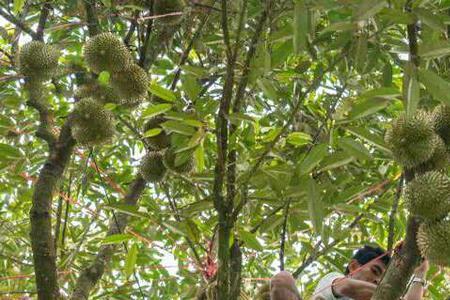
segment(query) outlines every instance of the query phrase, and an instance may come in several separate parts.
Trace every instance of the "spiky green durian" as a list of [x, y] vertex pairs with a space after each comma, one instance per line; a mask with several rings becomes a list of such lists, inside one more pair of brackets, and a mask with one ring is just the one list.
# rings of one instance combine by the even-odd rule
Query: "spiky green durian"
[[387, 130], [385, 140], [390, 147], [397, 162], [398, 162], [408, 169], [413, 168], [430, 159], [433, 153], [435, 145], [434, 133], [431, 118], [425, 111], [418, 111], [415, 115], [409, 118], [404, 115], [393, 121], [392, 127]]
[[164, 160], [165, 165], [170, 169], [178, 173], [185, 174], [183, 173], [188, 173], [192, 172], [195, 166], [194, 160], [192, 154], [187, 152], [176, 153], [171, 149], [169, 149], [165, 151]]
[[449, 106], [442, 104], [438, 106], [433, 110], [432, 116], [434, 128], [435, 130], [448, 146], [450, 143], [450, 106]]
[[98, 145], [107, 142], [111, 139], [115, 132], [113, 117], [112, 113], [104, 108], [103, 105], [92, 98], [85, 98], [76, 103], [73, 114], [72, 136], [81, 144], [88, 146]]
[[152, 129], [161, 129], [162, 131], [157, 135], [145, 138], [146, 141], [153, 149], [160, 150], [167, 148], [170, 146], [170, 138], [160, 125], [162, 123], [166, 121], [167, 120], [163, 117], [162, 116], [158, 116], [151, 118], [144, 126], [144, 133]]
[[447, 147], [442, 139], [437, 135], [435, 135], [435, 139], [434, 143], [435, 145], [433, 153], [430, 159], [414, 168], [417, 172], [422, 173], [434, 170], [442, 170], [446, 169], [449, 165], [450, 161], [450, 156], [448, 150], [447, 152]]
[[119, 96], [113, 88], [109, 86], [103, 85], [96, 83], [91, 84], [86, 84], [82, 86], [75, 92], [75, 96], [77, 99], [81, 99], [89, 97], [93, 98], [102, 104], [110, 103], [114, 103], [118, 104], [121, 102]]
[[151, 182], [159, 182], [163, 180], [167, 172], [167, 169], [163, 162], [163, 154], [157, 151], [153, 151], [146, 154], [142, 161], [139, 172], [146, 181]]
[[33, 78], [33, 80], [39, 80], [43, 81], [48, 79], [55, 75], [58, 65], [58, 61], [60, 54], [56, 48], [52, 46], [39, 41], [31, 41], [21, 47], [18, 57], [18, 63], [19, 69], [22, 74]]
[[157, 20], [167, 25], [175, 25], [180, 23], [183, 17], [183, 11], [186, 6], [184, 0], [155, 0], [154, 5], [154, 15], [164, 15], [180, 13], [179, 15], [171, 15], [162, 17]]
[[428, 220], [439, 219], [447, 215], [450, 211], [450, 180], [447, 175], [437, 171], [432, 171], [419, 175], [408, 183], [405, 189], [405, 197], [406, 205], [410, 212], [412, 214]]
[[129, 66], [125, 69], [120, 72], [112, 74], [111, 79], [111, 84], [118, 94], [122, 100], [122, 104], [129, 105], [137, 104], [145, 98], [147, 97], [147, 89], [149, 85], [149, 79], [144, 69], [135, 64]]
[[417, 243], [421, 253], [423, 257], [427, 258], [433, 264], [442, 266], [446, 267], [450, 267], [450, 217], [446, 218], [436, 222], [426, 222], [421, 224], [418, 231], [417, 236]]
[[114, 72], [118, 72], [128, 67], [132, 62], [132, 57], [126, 46], [120, 38], [111, 33], [101, 33], [88, 40], [84, 48], [84, 55], [86, 63], [93, 72], [98, 73], [103, 71]]

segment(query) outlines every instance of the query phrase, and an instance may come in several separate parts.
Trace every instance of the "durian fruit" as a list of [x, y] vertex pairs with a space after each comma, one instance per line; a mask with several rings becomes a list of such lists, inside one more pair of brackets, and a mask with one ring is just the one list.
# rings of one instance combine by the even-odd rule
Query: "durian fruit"
[[149, 85], [149, 79], [146, 73], [142, 68], [135, 64], [132, 64], [125, 69], [120, 72], [112, 74], [111, 79], [111, 84], [118, 94], [122, 100], [122, 104], [129, 105], [133, 105], [138, 103], [147, 97], [147, 89]]
[[166, 121], [167, 120], [163, 117], [162, 116], [158, 116], [151, 118], [144, 126], [144, 133], [152, 129], [158, 128], [163, 130], [157, 135], [150, 137], [146, 137], [145, 139], [146, 141], [153, 149], [160, 150], [167, 148], [170, 146], [170, 138], [160, 125], [162, 123]]
[[118, 104], [121, 102], [119, 96], [113, 88], [109, 86], [103, 85], [96, 83], [92, 83], [90, 84], [86, 84], [77, 89], [75, 93], [75, 98], [80, 99], [91, 97], [97, 101], [102, 104], [110, 103], [114, 103]]
[[445, 170], [449, 166], [450, 162], [450, 155], [444, 142], [438, 135], [435, 135], [435, 148], [432, 155], [430, 159], [416, 167], [415, 170], [422, 173], [434, 170]]
[[423, 257], [427, 258], [432, 264], [438, 265], [446, 267], [450, 267], [450, 217], [446, 218], [436, 222], [426, 222], [421, 224], [418, 231], [417, 236], [417, 243], [421, 253]]
[[54, 47], [46, 44], [40, 41], [31, 41], [21, 47], [18, 57], [18, 64], [20, 72], [24, 75], [30, 77], [34, 80], [39, 80], [41, 81], [49, 79], [56, 74], [58, 65], [58, 61], [60, 54], [58, 50]]
[[406, 168], [409, 169], [413, 168], [428, 160], [432, 156], [436, 142], [431, 119], [427, 113], [423, 111], [418, 111], [415, 115], [409, 118], [404, 115], [401, 116], [393, 122], [392, 127], [387, 130], [385, 140], [390, 147], [396, 160]]
[[176, 153], [171, 149], [169, 149], [165, 151], [164, 160], [165, 165], [170, 169], [178, 173], [179, 173], [183, 174], [192, 172], [195, 166], [194, 160], [192, 154], [187, 152]]
[[407, 184], [404, 195], [405, 197], [406, 205], [411, 214], [418, 216], [427, 220], [439, 219], [447, 215], [450, 211], [450, 180], [446, 174], [436, 171], [431, 171], [418, 176]]
[[88, 146], [92, 146], [102, 144], [109, 141], [115, 133], [113, 118], [113, 116], [111, 112], [103, 108], [103, 105], [92, 98], [85, 98], [76, 103], [73, 114], [72, 136], [81, 144]]
[[[182, 13], [186, 5], [183, 0], [154, 0], [154, 15], [164, 15], [174, 13]], [[181, 15], [165, 16], [158, 19], [161, 23], [168, 25], [176, 25], [180, 23], [184, 15], [180, 14]]]
[[449, 106], [442, 104], [438, 106], [433, 110], [432, 116], [434, 128], [435, 130], [448, 146], [450, 143], [450, 106]]
[[165, 166], [163, 162], [163, 154], [157, 151], [153, 151], [148, 153], [143, 159], [139, 171], [142, 176], [146, 181], [151, 182], [161, 182], [164, 178], [167, 172], [167, 168]]
[[26, 81], [24, 86], [27, 91], [28, 92], [30, 101], [36, 102], [39, 103], [45, 103], [45, 91], [46, 93], [45, 87], [42, 81], [35, 79], [26, 80]]
[[98, 73], [105, 71], [112, 73], [121, 71], [130, 66], [133, 62], [130, 52], [120, 38], [111, 33], [101, 33], [88, 40], [85, 45], [84, 50], [84, 55], [86, 63], [93, 72]]

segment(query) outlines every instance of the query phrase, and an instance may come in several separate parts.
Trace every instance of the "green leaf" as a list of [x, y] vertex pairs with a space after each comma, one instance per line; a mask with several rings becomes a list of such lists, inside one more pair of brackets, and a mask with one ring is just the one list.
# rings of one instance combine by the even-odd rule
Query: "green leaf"
[[362, 127], [347, 127], [346, 129], [351, 133], [356, 136], [362, 139], [376, 147], [382, 151], [390, 155], [392, 154], [387, 145], [386, 145], [382, 136], [371, 132], [367, 129]]
[[17, 148], [7, 144], [1, 143], [0, 144], [0, 160], [11, 160], [18, 159], [22, 157], [22, 155], [21, 151]]
[[166, 221], [161, 224], [174, 233], [185, 236], [188, 236], [188, 232], [185, 224], [183, 223], [170, 221]]
[[103, 71], [99, 74], [98, 79], [99, 83], [102, 85], [108, 85], [110, 78], [110, 73], [106, 71]]
[[25, 3], [25, 0], [14, 0], [13, 5], [13, 10], [14, 14], [18, 14], [22, 9]]
[[424, 23], [435, 30], [442, 32], [446, 32], [446, 26], [442, 20], [440, 15], [436, 15], [429, 11], [429, 10], [422, 8], [417, 8], [413, 10], [415, 11], [414, 12], [423, 23]]
[[173, 102], [177, 100], [177, 98], [175, 94], [170, 90], [163, 87], [155, 83], [151, 83], [148, 90], [153, 94], [158, 97], [169, 102]]
[[404, 92], [406, 112], [406, 116], [412, 116], [415, 112], [419, 103], [420, 99], [420, 87], [417, 78], [416, 68], [412, 67], [408, 73], [404, 77]]
[[142, 218], [147, 218], [149, 217], [147, 214], [140, 212], [138, 207], [133, 205], [123, 204], [112, 204], [110, 205], [105, 205], [104, 207], [107, 209], [112, 209], [119, 212], [132, 216]]
[[195, 149], [194, 154], [195, 163], [198, 172], [202, 172], [205, 168], [205, 162], [204, 155], [205, 157], [204, 148], [202, 144], [198, 144], [200, 145]]
[[361, 97], [366, 98], [372, 98], [374, 97], [388, 99], [393, 99], [401, 95], [401, 93], [399, 89], [395, 87], [382, 87], [380, 88], [375, 89], [368, 91], [367, 91], [360, 95]]
[[434, 41], [422, 45], [419, 49], [419, 55], [421, 58], [425, 58], [429, 59], [442, 57], [450, 54], [450, 42], [446, 41]]
[[252, 249], [259, 251], [263, 251], [264, 250], [259, 241], [257, 240], [256, 235], [248, 231], [243, 230], [239, 230], [239, 236], [242, 240], [243, 241], [245, 246]]
[[367, 19], [373, 16], [382, 10], [386, 5], [386, 1], [363, 0], [358, 6], [355, 13], [355, 19], [359, 21]]
[[126, 278], [130, 277], [133, 273], [137, 259], [138, 252], [138, 248], [137, 244], [133, 244], [129, 250], [128, 253], [125, 263], [124, 269], [124, 273]]
[[309, 153], [298, 166], [298, 170], [300, 175], [305, 175], [310, 173], [322, 160], [328, 153], [328, 145], [326, 144], [321, 144], [314, 146], [312, 149]]
[[389, 105], [390, 101], [386, 99], [375, 97], [377, 98], [363, 99], [352, 106], [352, 109], [349, 114], [349, 118], [353, 120], [369, 116], [385, 108]]
[[191, 76], [183, 76], [182, 79], [182, 85], [183, 89], [191, 101], [193, 101], [197, 100], [198, 96], [200, 93], [202, 89], [200, 85], [198, 83], [195, 77]]
[[311, 136], [309, 134], [302, 132], [293, 132], [288, 135], [287, 140], [288, 143], [295, 146], [302, 146], [310, 143], [312, 140]]
[[296, 0], [294, 6], [294, 35], [293, 39], [294, 43], [294, 53], [297, 54], [306, 49], [308, 32], [308, 10], [305, 5], [304, 0]]
[[262, 78], [257, 81], [258, 85], [266, 96], [271, 99], [275, 100], [279, 98], [278, 93], [272, 81], [264, 78]]
[[323, 159], [320, 165], [322, 167], [317, 171], [319, 172], [323, 172], [338, 168], [348, 164], [354, 161], [354, 157], [345, 152], [338, 152], [330, 155]]
[[359, 160], [369, 160], [372, 158], [369, 152], [363, 145], [351, 138], [347, 137], [343, 137], [338, 140], [338, 144], [344, 151], [353, 156]]
[[143, 114], [142, 112], [142, 117], [148, 119], [168, 111], [172, 108], [172, 105], [170, 104], [159, 104], [151, 106], [144, 110]]
[[105, 237], [102, 243], [105, 244], [117, 244], [122, 243], [129, 240], [133, 238], [133, 236], [129, 234], [115, 234]]
[[311, 222], [312, 222], [313, 228], [316, 234], [320, 234], [322, 230], [323, 212], [321, 196], [316, 182], [311, 178], [307, 178], [305, 182], [307, 193], [308, 210]]
[[355, 57], [355, 66], [358, 71], [358, 72], [363, 73], [363, 72], [368, 61], [368, 42], [366, 34], [362, 34], [357, 38], [356, 42]]
[[147, 131], [143, 134], [143, 137], [153, 137], [159, 135], [163, 130], [160, 128], [154, 128], [152, 129], [151, 129]]
[[160, 124], [165, 130], [169, 133], [173, 132], [188, 136], [192, 136], [196, 131], [192, 127], [184, 125], [184, 122], [170, 120]]
[[419, 69], [418, 73], [420, 82], [425, 86], [428, 92], [432, 95], [434, 99], [442, 102], [450, 106], [450, 93], [447, 91], [450, 91], [450, 83], [431, 70]]

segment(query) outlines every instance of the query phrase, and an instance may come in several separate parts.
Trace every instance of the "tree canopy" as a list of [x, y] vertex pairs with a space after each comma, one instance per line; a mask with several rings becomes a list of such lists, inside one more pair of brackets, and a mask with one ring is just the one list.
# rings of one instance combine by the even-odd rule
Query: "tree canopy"
[[[212, 288], [225, 299], [251, 299], [273, 274], [283, 269], [294, 273], [303, 298], [311, 297], [318, 278], [331, 271], [343, 271], [354, 250], [365, 244], [378, 244], [389, 250], [406, 237], [411, 219], [401, 193], [409, 175], [394, 159], [390, 146], [383, 137], [394, 118], [420, 110], [429, 111], [441, 103], [450, 105], [450, 41], [450, 0], [399, 0], [383, 1], [361, 0], [198, 0], [182, 1], [136, 0], [4, 0], [0, 5], [0, 244], [0, 298], [22, 296], [50, 300], [60, 296], [69, 299], [194, 299]], [[102, 61], [91, 57], [86, 44], [101, 33], [111, 33], [130, 56], [128, 62], [140, 77], [138, 86], [120, 64], [93, 68]], [[59, 52], [58, 65], [48, 78], [26, 74], [19, 54], [30, 41], [44, 42]], [[450, 293], [450, 277], [444, 268], [432, 265], [426, 299], [445, 299]], [[96, 134], [107, 131], [108, 137], [99, 145], [77, 122], [81, 110]], [[103, 99], [94, 107], [83, 101], [86, 95]], [[163, 173], [148, 174], [161, 167]]]

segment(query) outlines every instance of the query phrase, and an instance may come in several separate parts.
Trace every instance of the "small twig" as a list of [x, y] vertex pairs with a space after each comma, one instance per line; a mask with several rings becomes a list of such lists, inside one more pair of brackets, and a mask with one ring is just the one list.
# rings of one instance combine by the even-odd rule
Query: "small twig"
[[287, 233], [287, 225], [289, 213], [290, 204], [290, 200], [289, 198], [285, 207], [284, 217], [281, 234], [280, 241], [279, 262], [280, 260], [280, 271], [284, 271], [284, 265], [285, 267], [284, 260], [286, 235]]
[[388, 245], [387, 250], [390, 251], [393, 249], [394, 242], [395, 228], [395, 224], [396, 214], [398, 209], [399, 201], [401, 196], [403, 184], [403, 176], [401, 176], [397, 185], [396, 191], [391, 210], [389, 217], [389, 221], [388, 240]]
[[15, 17], [7, 13], [0, 8], [0, 15], [6, 19], [8, 21], [12, 23], [22, 30], [23, 31], [30, 35], [34, 40], [38, 39], [38, 36], [36, 32], [35, 32], [24, 23]]

